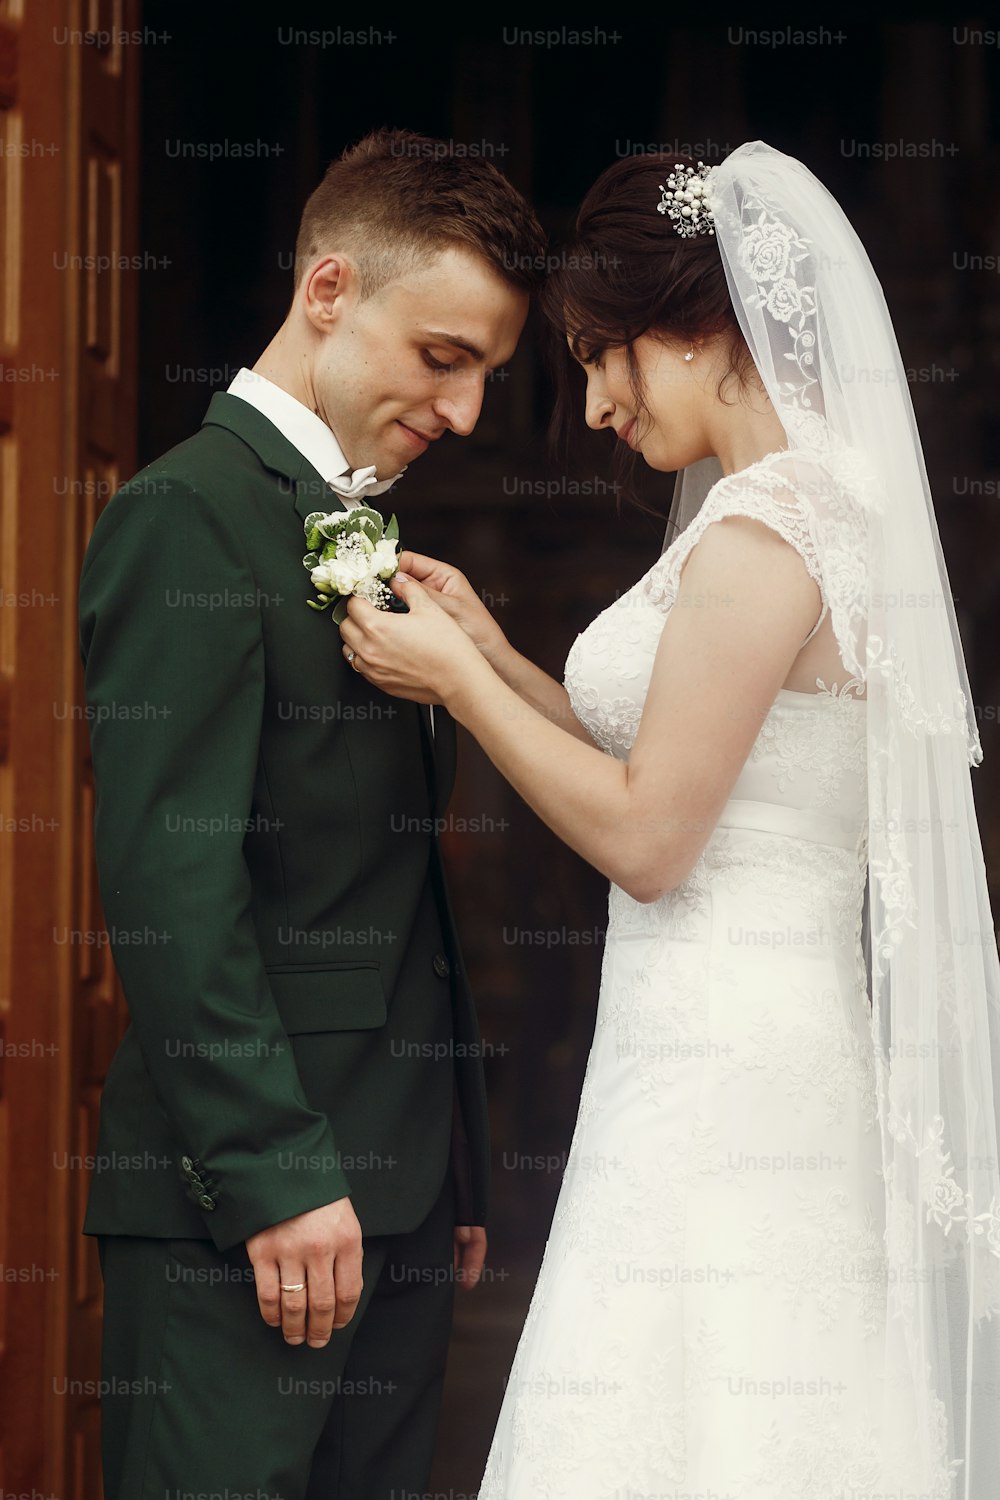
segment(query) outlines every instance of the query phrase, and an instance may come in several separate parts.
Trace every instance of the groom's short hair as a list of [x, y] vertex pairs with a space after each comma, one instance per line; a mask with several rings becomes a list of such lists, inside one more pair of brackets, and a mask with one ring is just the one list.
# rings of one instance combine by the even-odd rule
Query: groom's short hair
[[331, 164], [307, 201], [302, 214], [295, 247], [295, 287], [307, 267], [326, 252], [347, 249], [357, 264], [362, 299], [370, 296], [396, 276], [407, 273], [443, 249], [456, 245], [475, 252], [511, 286], [529, 292], [542, 281], [545, 264], [545, 237], [531, 206], [491, 161], [465, 153], [460, 146], [403, 130], [380, 129], [366, 136]]

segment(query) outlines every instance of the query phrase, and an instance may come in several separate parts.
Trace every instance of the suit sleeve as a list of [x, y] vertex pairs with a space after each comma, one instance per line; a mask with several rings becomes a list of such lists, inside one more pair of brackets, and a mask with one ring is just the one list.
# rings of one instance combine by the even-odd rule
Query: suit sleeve
[[95, 842], [101, 899], [112, 951], [145, 1065], [177, 1142], [179, 1172], [192, 1180], [214, 1244], [224, 1251], [261, 1229], [349, 1194], [326, 1116], [308, 1106], [272, 995], [252, 923], [250, 878], [241, 845], [251, 817], [264, 700], [265, 664], [259, 591], [240, 540], [195, 487], [171, 477], [150, 478], [148, 473], [117, 493], [99, 519], [86, 554], [80, 585], [80, 639], [96, 789]]

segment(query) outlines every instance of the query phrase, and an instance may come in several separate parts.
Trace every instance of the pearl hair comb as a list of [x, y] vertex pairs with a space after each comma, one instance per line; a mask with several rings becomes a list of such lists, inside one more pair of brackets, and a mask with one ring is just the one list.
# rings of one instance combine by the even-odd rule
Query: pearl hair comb
[[679, 236], [689, 237], [702, 233], [715, 234], [713, 215], [706, 193], [706, 178], [711, 169], [699, 160], [696, 168], [686, 164], [678, 164], [661, 187], [662, 198], [657, 206], [658, 212], [668, 214]]

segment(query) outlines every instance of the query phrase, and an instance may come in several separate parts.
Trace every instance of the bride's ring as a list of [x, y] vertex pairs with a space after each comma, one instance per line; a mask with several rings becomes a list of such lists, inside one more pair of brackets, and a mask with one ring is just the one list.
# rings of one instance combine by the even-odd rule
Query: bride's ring
[[288, 1284], [284, 1284], [280, 1284], [282, 1291], [295, 1292], [305, 1290], [306, 1286], [306, 1283]]
[[355, 663], [355, 658], [356, 652], [352, 649], [348, 649], [347, 656], [347, 661], [357, 673], [360, 670]]

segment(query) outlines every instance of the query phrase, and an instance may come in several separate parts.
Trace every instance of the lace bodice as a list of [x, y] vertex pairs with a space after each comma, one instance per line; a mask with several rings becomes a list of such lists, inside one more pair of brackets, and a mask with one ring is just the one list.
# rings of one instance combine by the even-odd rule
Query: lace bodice
[[[576, 638], [567, 658], [564, 681], [573, 709], [596, 742], [616, 759], [627, 759], [638, 729], [662, 628], [677, 596], [681, 567], [709, 524], [727, 515], [747, 515], [764, 521], [796, 548], [820, 588], [823, 608], [811, 637], [829, 610], [830, 581], [823, 575], [806, 508], [799, 506], [783, 472], [784, 453], [775, 453], [715, 484], [693, 521], [634, 586], [607, 608]], [[845, 826], [860, 825], [867, 809], [865, 711], [862, 682], [842, 672], [842, 682], [829, 684], [817, 677], [815, 694], [781, 688], [765, 717], [730, 799], [778, 804], [803, 811], [824, 810], [837, 816]], [[845, 591], [853, 596], [861, 586], [852, 576]]]

